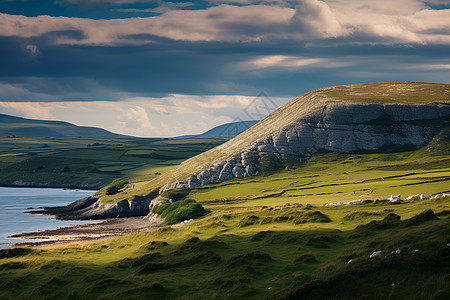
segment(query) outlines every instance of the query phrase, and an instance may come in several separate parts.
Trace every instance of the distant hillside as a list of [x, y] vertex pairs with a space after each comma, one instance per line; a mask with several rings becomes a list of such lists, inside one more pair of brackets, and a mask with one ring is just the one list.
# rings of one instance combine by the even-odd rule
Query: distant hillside
[[213, 128], [200, 135], [200, 137], [204, 138], [209, 137], [224, 137], [229, 138], [234, 137], [240, 134], [259, 122], [260, 121], [241, 121], [237, 122], [233, 122], [224, 124]]
[[247, 130], [260, 121], [238, 121], [236, 122], [232, 122], [223, 124], [215, 127], [201, 134], [197, 135], [185, 135], [173, 138], [175, 139], [196, 138], [232, 138], [238, 135]]
[[130, 136], [116, 134], [100, 128], [79, 126], [66, 122], [59, 121], [37, 120], [18, 117], [2, 114], [0, 114], [0, 138], [5, 138], [9, 137], [14, 138], [24, 138], [47, 137], [79, 137], [102, 138], [125, 138]]

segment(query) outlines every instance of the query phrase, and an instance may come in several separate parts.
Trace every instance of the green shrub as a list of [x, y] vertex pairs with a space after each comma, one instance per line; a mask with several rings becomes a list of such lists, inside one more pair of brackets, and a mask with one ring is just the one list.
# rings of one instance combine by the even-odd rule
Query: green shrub
[[171, 211], [166, 215], [165, 220], [166, 224], [174, 224], [183, 221], [183, 220], [194, 219], [207, 214], [208, 212], [204, 209], [202, 205], [198, 203], [189, 203], [189, 204], [182, 206], [179, 207]]
[[115, 180], [105, 188], [105, 191], [106, 195], [111, 195], [116, 194], [122, 189], [129, 183], [127, 180], [121, 179], [117, 179]]
[[172, 199], [172, 200], [177, 201], [185, 199], [190, 192], [191, 190], [188, 188], [180, 188], [182, 189], [178, 189], [170, 190], [166, 191], [161, 194], [162, 197]]
[[169, 203], [163, 203], [157, 206], [153, 207], [152, 212], [160, 215], [172, 204]]
[[194, 219], [207, 214], [208, 212], [203, 207], [203, 206], [192, 199], [187, 199], [171, 203], [164, 203], [158, 206], [155, 206], [152, 210], [153, 213], [158, 213], [161, 217], [165, 218], [166, 224], [174, 224], [183, 221], [183, 220]]

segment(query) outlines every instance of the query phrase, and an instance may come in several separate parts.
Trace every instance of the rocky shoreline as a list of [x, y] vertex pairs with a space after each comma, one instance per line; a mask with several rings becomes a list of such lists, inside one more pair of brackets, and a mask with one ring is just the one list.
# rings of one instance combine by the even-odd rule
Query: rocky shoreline
[[[31, 241], [13, 244], [10, 246], [34, 246], [53, 245], [79, 241], [85, 241], [120, 236], [135, 232], [147, 230], [159, 227], [164, 224], [164, 220], [156, 218], [156, 216], [148, 216], [144, 217], [113, 218], [102, 220], [101, 222], [93, 224], [78, 225], [71, 227], [65, 227], [52, 230], [46, 230], [37, 232], [23, 233], [10, 236], [12, 238], [18, 238]], [[32, 241], [34, 240], [41, 240], [39, 241]]]
[[44, 207], [40, 210], [27, 212], [33, 214], [43, 214], [54, 215], [57, 219], [68, 220], [92, 220], [114, 218], [139, 217], [148, 216], [152, 215], [151, 211], [154, 205], [151, 198], [125, 200], [115, 203], [102, 203], [100, 199], [93, 196], [90, 196], [76, 201], [66, 206], [54, 207]]
[[36, 183], [32, 182], [18, 181], [16, 181], [12, 183], [8, 183], [0, 182], [0, 187], [6, 187], [29, 188], [54, 188], [59, 189], [82, 190], [91, 190], [95, 191], [100, 189], [104, 187], [104, 185], [100, 185], [96, 184], [88, 185], [83, 184], [83, 185], [61, 184]]

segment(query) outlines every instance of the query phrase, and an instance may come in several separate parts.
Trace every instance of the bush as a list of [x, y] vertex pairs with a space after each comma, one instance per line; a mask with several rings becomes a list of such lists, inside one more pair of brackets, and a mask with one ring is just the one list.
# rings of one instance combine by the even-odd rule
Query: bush
[[152, 212], [160, 215], [172, 204], [169, 203], [165, 203], [161, 204], [157, 206], [153, 207]]
[[161, 194], [162, 197], [172, 199], [173, 201], [177, 201], [185, 199], [190, 192], [190, 189], [188, 188], [180, 188], [182, 189], [178, 189], [170, 190], [166, 191]]
[[165, 220], [167, 225], [168, 224], [174, 224], [183, 221], [183, 220], [194, 219], [207, 214], [208, 212], [204, 209], [202, 205], [198, 203], [190, 203], [187, 205], [179, 207], [172, 211], [167, 214]]
[[122, 189], [129, 183], [127, 180], [121, 179], [115, 179], [111, 184], [106, 187], [105, 191], [106, 195], [111, 195], [116, 194]]
[[192, 199], [187, 199], [171, 203], [164, 203], [158, 206], [155, 206], [151, 211], [158, 214], [165, 219], [167, 225], [174, 224], [183, 221], [183, 220], [194, 219], [207, 214], [209, 212], [203, 208], [203, 206]]

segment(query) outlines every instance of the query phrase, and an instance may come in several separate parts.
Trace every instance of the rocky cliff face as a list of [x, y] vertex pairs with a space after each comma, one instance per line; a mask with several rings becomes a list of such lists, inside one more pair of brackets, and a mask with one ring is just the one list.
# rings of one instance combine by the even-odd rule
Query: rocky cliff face
[[74, 202], [68, 205], [63, 207], [47, 208], [43, 211], [38, 211], [34, 213], [44, 213], [54, 215], [61, 219], [75, 219], [79, 220], [100, 219], [121, 217], [144, 216], [150, 214], [155, 202], [150, 199], [143, 199], [123, 200], [116, 203], [106, 204], [102, 204], [98, 198], [92, 196]]
[[349, 153], [359, 151], [371, 151], [383, 148], [405, 146], [422, 147], [426, 145], [446, 126], [450, 126], [450, 102], [441, 102], [424, 105], [387, 104], [365, 104], [331, 103], [302, 117], [264, 138], [258, 139], [250, 144], [241, 151], [224, 160], [213, 162], [209, 168], [186, 179], [167, 184], [161, 188], [160, 192], [171, 189], [189, 187], [193, 188], [212, 183], [216, 183], [235, 178], [241, 178], [260, 174], [262, 161], [267, 155], [274, 155], [278, 157], [287, 156], [293, 157], [299, 161], [305, 161], [318, 151], [324, 150]]

